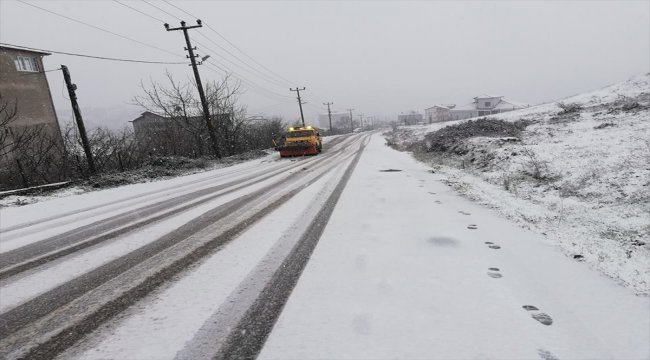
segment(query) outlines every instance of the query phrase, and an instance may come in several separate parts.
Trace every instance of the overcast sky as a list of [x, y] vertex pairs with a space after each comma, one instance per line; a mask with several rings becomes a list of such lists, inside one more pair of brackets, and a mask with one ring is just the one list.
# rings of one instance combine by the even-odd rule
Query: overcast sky
[[[251, 114], [280, 115], [290, 122], [299, 117], [298, 105], [289, 86], [304, 86], [306, 120], [310, 123], [323, 108], [322, 102], [334, 101], [333, 110], [355, 108], [357, 113], [392, 118], [401, 112], [418, 111], [438, 103], [466, 104], [475, 95], [486, 93], [505, 96], [515, 101], [535, 104], [598, 88], [650, 71], [650, 1], [644, 1], [419, 1], [415, 2], [363, 1], [169, 1], [196, 16], [266, 68], [261, 67], [206, 27], [190, 33], [199, 54], [213, 57], [199, 69], [204, 79], [215, 79], [223, 75], [216, 67], [227, 68], [244, 79], [245, 94], [242, 99]], [[159, 19], [177, 27], [180, 18], [194, 24], [195, 19], [164, 2], [153, 0], [148, 1], [173, 15], [167, 14], [140, 0], [122, 2], [149, 15], [144, 15], [112, 1], [24, 1], [162, 49], [156, 49], [91, 28], [12, 0], [0, 0], [0, 42], [52, 50], [102, 56], [159, 61], [184, 61], [184, 40], [181, 32], [166, 32]], [[104, 108], [114, 115], [112, 121], [125, 124], [141, 110], [127, 104], [139, 93], [139, 80], [160, 79], [166, 68], [181, 79], [191, 76], [191, 67], [184, 65], [153, 65], [104, 61], [53, 54], [45, 58], [46, 69], [56, 69], [61, 63], [69, 66], [82, 109]], [[48, 73], [53, 98], [58, 111], [69, 109], [69, 104], [62, 94], [62, 75], [56, 71]], [[234, 58], [214, 43], [240, 58]]]

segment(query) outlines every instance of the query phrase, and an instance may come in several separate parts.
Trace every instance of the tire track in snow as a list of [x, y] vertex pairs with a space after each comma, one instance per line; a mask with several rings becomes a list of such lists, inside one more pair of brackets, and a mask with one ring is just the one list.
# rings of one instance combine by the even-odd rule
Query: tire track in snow
[[[297, 168], [321, 163], [337, 153], [327, 153], [322, 156], [303, 161], [293, 162], [284, 165], [270, 174], [266, 172], [259, 172], [247, 177], [173, 198], [101, 220], [64, 233], [31, 243], [22, 247], [0, 254], [0, 281], [14, 275], [83, 249], [117, 237], [185, 211], [222, 196], [249, 186], [254, 185]], [[191, 202], [195, 202], [165, 212], [165, 210], [175, 205]], [[134, 216], [143, 219], [125, 226], [124, 224], [130, 222]], [[206, 197], [211, 193], [220, 191], [221, 193]], [[202, 197], [206, 198], [195, 201]], [[242, 181], [247, 183], [242, 185]]]
[[[49, 358], [62, 351], [94, 329], [143, 297], [192, 264], [218, 249], [258, 220], [292, 197], [301, 189], [317, 180], [330, 168], [321, 165], [314, 170], [298, 173], [297, 182], [312, 172], [316, 173], [305, 185], [289, 187], [290, 191], [281, 194], [288, 182], [280, 181], [213, 210], [165, 237], [111, 262], [0, 315], [0, 336], [4, 339], [0, 343], [1, 355], [10, 357]], [[219, 219], [226, 218], [233, 214], [240, 215], [244, 208], [257, 200], [265, 200], [264, 195], [274, 190], [280, 194], [277, 199], [252, 213], [247, 214], [223, 229], [222, 233], [193, 248], [190, 252], [168, 261], [163, 268], [150, 269], [150, 276], [131, 283], [123, 291], [99, 302], [97, 296], [102, 300], [101, 292], [111, 293], [110, 289], [98, 289], [104, 284], [119, 277], [156, 256], [162, 256], [168, 248], [179, 249], [179, 243]], [[329, 157], [321, 157], [320, 164], [329, 158], [333, 163], [339, 158], [349, 158], [355, 154], [347, 154], [341, 149]], [[79, 304], [79, 297], [86, 296], [91, 298], [95, 295], [94, 302]], [[305, 166], [300, 161], [298, 166]]]
[[218, 359], [254, 359], [258, 355], [305, 267], [323, 232], [347, 183], [358, 163], [366, 144], [364, 143], [332, 193], [327, 199], [325, 204], [309, 225], [307, 230], [295, 246], [277, 269], [272, 278], [265, 286], [253, 304], [247, 311], [225, 341], [224, 345], [213, 358]]

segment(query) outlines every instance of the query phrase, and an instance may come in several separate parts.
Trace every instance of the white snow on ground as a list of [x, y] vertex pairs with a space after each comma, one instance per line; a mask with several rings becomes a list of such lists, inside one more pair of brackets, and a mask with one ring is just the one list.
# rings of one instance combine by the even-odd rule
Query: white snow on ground
[[[370, 142], [340, 199], [327, 227], [265, 345], [258, 359], [595, 359], [647, 359], [650, 355], [650, 303], [648, 297], [639, 296], [580, 262], [563, 256], [548, 238], [517, 226], [491, 210], [458, 196], [454, 190], [443, 183], [445, 175], [431, 174], [428, 167], [409, 156], [386, 147], [382, 138], [376, 135]], [[552, 325], [546, 326], [530, 317], [543, 312], [553, 317]], [[489, 267], [497, 267], [502, 278], [488, 277]], [[523, 310], [522, 305], [536, 305], [537, 311]], [[485, 242], [493, 242], [502, 248], [492, 250]], [[398, 169], [402, 172], [379, 172], [383, 169]], [[468, 224], [477, 224], [478, 230], [467, 229]]]
[[[189, 178], [178, 178], [166, 187], [151, 190], [138, 187], [125, 186], [123, 190], [112, 189], [101, 192], [90, 193], [86, 195], [52, 202], [41, 203], [20, 208], [5, 209], [2, 214], [6, 220], [0, 228], [3, 235], [0, 241], [0, 253], [9, 251], [14, 249], [79, 227], [129, 211], [133, 211], [131, 220], [141, 220], [145, 218], [136, 211], [143, 206], [150, 205], [184, 195], [188, 193], [239, 180], [241, 186], [251, 181], [244, 179], [251, 175], [249, 171], [253, 169], [263, 174], [278, 172], [276, 164], [268, 163], [266, 164], [257, 164], [230, 171], [212, 172], [211, 176], [197, 179]], [[12, 220], [22, 221], [18, 224], [32, 223], [35, 216], [24, 218], [20, 216], [26, 213], [30, 213], [35, 208], [46, 217], [39, 219], [43, 222], [19, 229], [11, 230], [11, 224]], [[70, 213], [65, 217], [45, 221], [55, 213]], [[87, 204], [91, 210], [77, 213], [80, 209], [84, 209], [83, 204]], [[126, 194], [130, 196], [125, 199], [121, 197]], [[93, 200], [96, 205], [90, 205]], [[60, 211], [61, 208], [70, 211]]]
[[111, 325], [97, 331], [75, 349], [63, 354], [61, 358], [100, 359], [172, 359], [195, 334], [208, 318], [220, 308], [241, 282], [264, 257], [285, 233], [295, 232], [306, 225], [297, 221], [310, 206], [317, 210], [326, 198], [327, 192], [323, 190], [332, 178], [340, 177], [340, 171], [332, 172], [302, 191], [268, 217], [262, 220], [193, 270], [166, 289], [162, 289], [149, 296], [149, 301], [143, 301], [119, 317], [122, 319]]
[[277, 178], [272, 178], [241, 190], [228, 194], [186, 211], [180, 213], [165, 221], [155, 223], [136, 232], [128, 233], [107, 244], [102, 244], [68, 258], [61, 262], [52, 262], [34, 272], [3, 284], [0, 306], [0, 312], [5, 312], [36, 296], [54, 288], [83, 274], [154, 241], [196, 218], [202, 214], [218, 206], [238, 198], [250, 192], [264, 187], [277, 180]]
[[[582, 256], [586, 263], [640, 293], [647, 295], [650, 291], [650, 112], [648, 105], [650, 99], [649, 75], [643, 75], [596, 91], [564, 99], [563, 104], [578, 103], [585, 108], [575, 116], [558, 116], [560, 109], [556, 103], [545, 104], [490, 117], [510, 121], [522, 119], [536, 121], [521, 134], [521, 141], [512, 142], [507, 139], [478, 137], [465, 141], [470, 153], [448, 160], [420, 153], [415, 154], [417, 158], [433, 166], [456, 190], [472, 199], [495, 209], [525, 227], [544, 234], [561, 248], [567, 256]], [[404, 149], [422, 141], [427, 133], [467, 120], [419, 126], [403, 127], [388, 137], [391, 142]], [[547, 180], [536, 181], [527, 176], [537, 165]], [[638, 101], [642, 107], [626, 111], [621, 107], [631, 101]]]
[[[218, 169], [159, 181], [127, 185], [99, 191], [86, 192], [80, 195], [71, 189], [61, 190], [67, 196], [57, 196], [58, 192], [49, 196], [44, 197], [38, 203], [32, 203], [28, 206], [14, 207], [0, 207], [0, 229], [2, 229], [29, 221], [37, 221], [48, 217], [54, 214], [60, 214], [63, 207], [66, 212], [77, 211], [94, 206], [127, 199], [153, 191], [166, 191], [173, 192], [176, 186], [181, 186], [189, 182], [205, 180], [227, 173], [253, 168], [274, 160], [270, 159], [258, 159], [246, 162], [223, 169]], [[69, 195], [73, 195], [74, 200], [68, 199]]]

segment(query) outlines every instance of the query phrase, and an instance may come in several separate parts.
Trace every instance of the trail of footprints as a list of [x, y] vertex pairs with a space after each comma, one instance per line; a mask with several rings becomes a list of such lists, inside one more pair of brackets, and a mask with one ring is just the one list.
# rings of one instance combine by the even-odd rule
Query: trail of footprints
[[[524, 305], [522, 308], [529, 312], [532, 318], [536, 320], [542, 324], [548, 326], [552, 325], [553, 321], [550, 315], [540, 311], [538, 308], [532, 305]], [[488, 270], [487, 275], [492, 278], [502, 278], [503, 276], [499, 268], [495, 267], [489, 267]], [[484, 244], [488, 245], [488, 248], [493, 249], [500, 249], [502, 247], [490, 241], [485, 241]], [[475, 224], [470, 224], [466, 227], [471, 230], [475, 230], [479, 227]], [[470, 215], [472, 214], [463, 211], [459, 211], [460, 214], [466, 215]]]
[[[532, 305], [525, 305], [521, 307], [530, 313], [531, 317], [544, 325], [549, 326], [553, 324], [553, 320], [550, 315], [540, 311], [538, 308]], [[495, 267], [489, 267], [487, 273], [487, 275], [491, 278], [499, 279], [504, 277], [499, 268]], [[540, 357], [545, 360], [557, 360], [557, 357], [545, 350], [539, 350]], [[490, 241], [483, 242], [489, 247], [487, 248], [496, 250], [501, 249], [501, 246]], [[475, 230], [479, 229], [477, 224], [469, 224], [466, 229]], [[465, 216], [471, 215], [471, 213], [460, 210], [459, 213]], [[442, 204], [442, 202], [438, 200], [433, 200], [437, 204]], [[428, 192], [429, 194], [436, 195], [436, 192]]]

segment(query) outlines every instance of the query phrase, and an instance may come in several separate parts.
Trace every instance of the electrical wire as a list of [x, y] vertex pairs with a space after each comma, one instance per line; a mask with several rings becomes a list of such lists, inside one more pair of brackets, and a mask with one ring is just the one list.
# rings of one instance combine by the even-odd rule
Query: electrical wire
[[140, 60], [117, 58], [107, 57], [91, 55], [66, 52], [35, 48], [4, 43], [0, 43], [0, 45], [4, 45], [23, 49], [30, 50], [39, 51], [58, 54], [90, 58], [103, 60], [116, 61], [137, 63], [154, 64], [188, 64], [185, 62], [172, 62], [154, 61]]
[[204, 62], [203, 65], [208, 69], [216, 73], [219, 73], [215, 68], [224, 74], [232, 76], [250, 87], [254, 92], [257, 88], [257, 93], [263, 95], [269, 95], [273, 96], [278, 99], [281, 99], [285, 101], [288, 101], [289, 96], [283, 95], [272, 91], [262, 87], [240, 76], [235, 74], [231, 71], [220, 66], [220, 64], [214, 62], [213, 60], [209, 59], [213, 62]]
[[[285, 84], [274, 79], [270, 77], [244, 61], [211, 39], [199, 31], [196, 32], [208, 41], [216, 46], [234, 58], [238, 60], [260, 75], [254, 75], [259, 77], [265, 80], [270, 83], [281, 86], [285, 86]], [[235, 65], [235, 63], [221, 56], [220, 57], [229, 62]], [[250, 70], [245, 70], [248, 71], [250, 74]], [[215, 54], [218, 52], [214, 52]]]
[[[222, 59], [226, 61], [235, 66], [236, 66], [252, 75], [253, 75], [265, 80], [265, 79], [260, 77], [260, 76], [253, 73], [244, 68], [243, 68], [232, 61], [226, 58], [219, 56]], [[192, 41], [197, 44], [206, 50], [210, 51], [213, 54], [217, 54], [219, 53], [210, 48], [206, 45], [202, 43], [195, 39]], [[226, 67], [225, 65], [221, 64], [220, 63], [221, 66]], [[241, 77], [241, 75], [238, 76]], [[250, 80], [249, 80], [249, 81], [253, 82]]]
[[[284, 82], [273, 81], [275, 85], [286, 84], [292, 87], [295, 83], [287, 79], [276, 73], [256, 60], [213, 28], [203, 20], [203, 25], [225, 41], [231, 46], [259, 66], [264, 69], [277, 78], [282, 80]], [[240, 58], [217, 43], [199, 31], [197, 33], [216, 46], [234, 58], [238, 60], [258, 73], [263, 75], [265, 80], [270, 81], [271, 77], [261, 72], [256, 68]], [[189, 12], [167, 0], [163, 0], [164, 2], [187, 15], [194, 18], [199, 18]], [[317, 94], [312, 91], [311, 92], [314, 97], [324, 99]], [[223, 59], [234, 65], [234, 63], [224, 57], [220, 56]], [[211, 49], [210, 50], [215, 54], [219, 54]], [[161, 9], [158, 9], [165, 12], [169, 14], [168, 12]], [[318, 111], [324, 111], [324, 107]], [[321, 103], [325, 101], [320, 101], [317, 103]], [[195, 39], [194, 42], [198, 43]], [[243, 69], [240, 65], [239, 68]], [[177, 16], [176, 18], [180, 20]]]
[[[260, 63], [222, 35], [208, 24], [204, 22], [203, 23], [206, 27], [217, 35], [242, 54], [261, 67], [278, 78], [282, 80], [287, 84], [291, 86], [295, 86], [297, 84], [281, 76]], [[189, 16], [196, 18], [196, 16], [186, 11], [180, 7], [174, 4], [167, 0], [163, 0], [164, 2]]]
[[152, 7], [153, 7], [166, 14], [174, 18], [175, 18], [180, 21], [181, 19], [173, 14], [169, 12], [168, 12], [161, 8], [145, 0], [140, 0], [143, 2], [147, 4]]
[[125, 36], [111, 31], [82, 21], [41, 7], [27, 2], [23, 0], [15, 0], [18, 2], [38, 9], [45, 12], [61, 17], [66, 19], [95, 29], [130, 41], [151, 48], [177, 56], [181, 56], [177, 54], [165, 49]]
[[[248, 79], [241, 75], [229, 69], [223, 64], [213, 64], [217, 66], [223, 73], [231, 75], [246, 84], [250, 87], [255, 87], [262, 91], [273, 95], [282, 98], [286, 96], [273, 91], [267, 89], [253, 81]], [[127, 7], [143, 15], [158, 21], [161, 20], [151, 16], [147, 13], [143, 12], [129, 6]], [[194, 42], [206, 49], [210, 51], [216, 55], [219, 52], [217, 52], [198, 41], [194, 39]], [[217, 55], [224, 60], [228, 61], [232, 64], [237, 66], [237, 64], [224, 57]], [[247, 70], [241, 67], [240, 67], [242, 70]], [[122, 4], [117, 1], [114, 1], [120, 4]], [[206, 37], [205, 39], [212, 40]], [[146, 3], [146, 1], [142, 0], [142, 1]], [[201, 36], [205, 36], [201, 34]], [[254, 75], [256, 74], [250, 73]]]
[[139, 10], [129, 5], [123, 3], [117, 0], [112, 0], [116, 3], [118, 3], [118, 4], [128, 8], [141, 14], [153, 19], [162, 23], [165, 23], [165, 21], [164, 21], [159, 18], [153, 16], [149, 14]]

